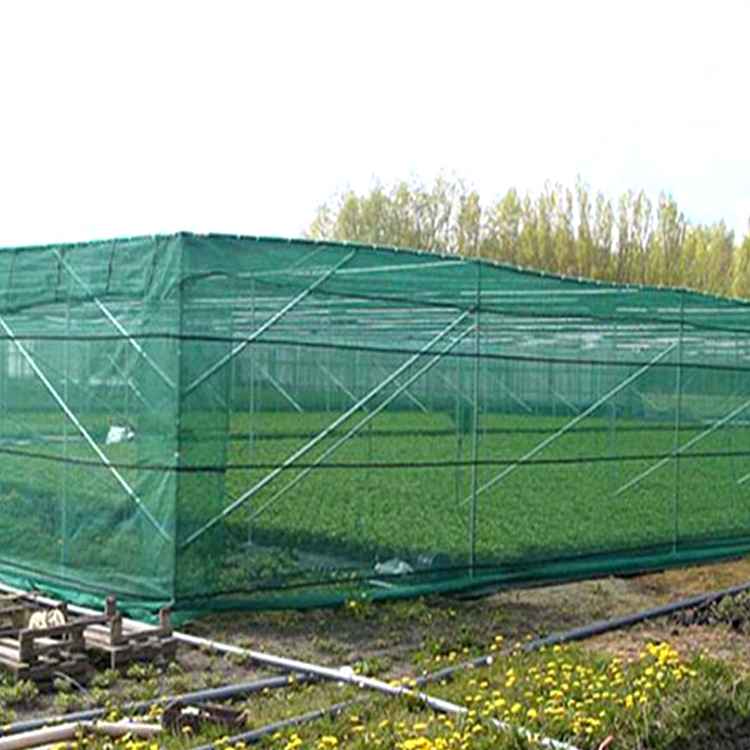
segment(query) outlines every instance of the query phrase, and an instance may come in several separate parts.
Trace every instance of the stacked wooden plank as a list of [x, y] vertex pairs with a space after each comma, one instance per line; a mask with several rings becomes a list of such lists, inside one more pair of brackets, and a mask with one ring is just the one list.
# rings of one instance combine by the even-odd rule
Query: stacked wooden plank
[[[97, 655], [103, 654], [108, 658], [110, 667], [116, 669], [135, 661], [172, 660], [176, 655], [177, 642], [173, 635], [169, 612], [166, 608], [160, 612], [158, 625], [152, 627], [127, 623], [119, 611], [114, 597], [108, 597], [105, 610], [100, 616], [71, 617], [62, 603], [54, 609], [38, 604], [32, 595], [0, 597], [0, 668], [12, 672], [18, 679], [29, 679], [39, 682], [49, 682], [60, 673], [79, 678], [86, 673]], [[59, 615], [52, 619], [51, 614]]]
[[21, 628], [27, 623], [29, 614], [33, 608], [24, 596], [13, 594], [0, 594], [0, 630]]
[[174, 638], [168, 609], [162, 609], [159, 614], [159, 625], [152, 627], [144, 626], [134, 627], [124, 624], [122, 615], [117, 609], [115, 597], [109, 597], [106, 602], [105, 612], [106, 622], [102, 624], [93, 624], [86, 629], [84, 635], [87, 650], [106, 654], [109, 658], [111, 668], [115, 669], [134, 661], [151, 660], [170, 660], [175, 657], [177, 642]]
[[50, 627], [4, 630], [0, 642], [0, 666], [11, 672], [19, 679], [29, 679], [39, 682], [50, 682], [60, 673], [71, 676], [79, 676], [86, 672], [89, 663], [86, 653], [86, 645], [84, 633], [87, 628], [107, 621], [103, 615], [99, 617], [81, 617]]

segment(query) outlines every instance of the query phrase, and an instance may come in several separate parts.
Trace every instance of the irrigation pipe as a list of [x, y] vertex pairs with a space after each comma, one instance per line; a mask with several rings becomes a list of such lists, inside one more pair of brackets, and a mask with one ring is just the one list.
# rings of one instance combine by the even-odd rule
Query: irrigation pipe
[[[244, 656], [264, 665], [298, 672], [353, 685], [361, 689], [367, 689], [393, 697], [410, 698], [437, 712], [462, 716], [467, 715], [470, 710], [466, 707], [405, 686], [393, 685], [385, 681], [356, 674], [350, 667], [332, 668], [294, 659], [289, 659], [213, 641], [181, 633], [180, 641], [199, 647], [211, 647], [221, 652]], [[485, 722], [502, 731], [518, 733], [528, 739], [533, 739], [539, 746], [553, 750], [580, 750], [576, 746], [549, 738], [542, 737], [522, 727], [516, 727], [497, 719], [490, 719]], [[248, 741], [242, 734], [230, 739], [230, 743]], [[423, 680], [418, 684], [423, 684], [428, 680]]]
[[[407, 687], [394, 685], [379, 679], [358, 675], [349, 667], [335, 668], [327, 667], [295, 659], [290, 659], [178, 632], [174, 632], [173, 637], [179, 641], [197, 647], [207, 647], [219, 652], [243, 656], [263, 665], [350, 684], [362, 689], [368, 689], [394, 697], [405, 697], [413, 699], [436, 711], [456, 715], [464, 715], [468, 713], [468, 708]], [[546, 738], [540, 738], [538, 742], [541, 746], [555, 750], [579, 750], [575, 746]], [[496, 728], [507, 731], [516, 731], [530, 738], [534, 735], [527, 730], [515, 728], [497, 719], [493, 719], [488, 722]], [[76, 605], [69, 605], [69, 611], [87, 614], [95, 611]], [[143, 623], [127, 619], [123, 619], [124, 624], [144, 627]], [[36, 597], [40, 603], [58, 603], [54, 600], [44, 597]], [[11, 589], [0, 583], [0, 589]]]
[[523, 647], [525, 651], [533, 651], [545, 647], [572, 641], [584, 639], [670, 614], [680, 610], [699, 607], [704, 608], [727, 596], [735, 596], [746, 591], [750, 590], [750, 582], [720, 590], [692, 596], [668, 604], [646, 609], [636, 613], [615, 618], [599, 620], [588, 625], [557, 633], [531, 641]]
[[[313, 678], [305, 675], [297, 677], [283, 675], [260, 679], [250, 682], [196, 691], [171, 697], [162, 697], [146, 701], [128, 704], [120, 708], [121, 712], [130, 715], [137, 715], [155, 706], [195, 704], [227, 700], [245, 696], [268, 689], [273, 689], [311, 682]], [[0, 732], [0, 738], [64, 723], [94, 720], [109, 714], [112, 710], [108, 708], [95, 708], [61, 715], [21, 721], [4, 726]]]
[[[171, 636], [178, 641], [199, 648], [209, 648], [220, 653], [236, 655], [250, 659], [256, 663], [289, 672], [293, 672], [320, 677], [338, 682], [346, 682], [357, 687], [370, 689], [393, 695], [416, 697], [409, 689], [392, 685], [383, 681], [355, 674], [349, 667], [336, 668], [323, 666], [299, 660], [282, 657], [175, 631]], [[68, 605], [68, 611], [87, 615], [96, 614], [95, 610], [75, 605]], [[58, 601], [47, 597], [35, 597], [38, 602], [50, 606], [60, 605]], [[123, 617], [123, 623], [130, 626], [143, 628], [148, 626], [135, 620]], [[437, 710], [442, 710], [440, 700], [425, 696], [418, 696], [421, 700], [431, 700]], [[0, 583], [0, 589], [19, 594], [25, 593]]]
[[[233, 736], [225, 740], [223, 744], [232, 744], [243, 742], [247, 744], [256, 742], [269, 735], [287, 728], [300, 725], [327, 716], [334, 715], [352, 706], [365, 702], [365, 699], [356, 699], [340, 703], [325, 709], [318, 710], [267, 725], [261, 728]], [[576, 745], [540, 736], [522, 727], [517, 727], [496, 719], [490, 719], [486, 722], [493, 727], [502, 731], [518, 733], [542, 747], [552, 750], [580, 750]], [[468, 714], [468, 708], [457, 704], [439, 699], [431, 698], [423, 693], [403, 688], [393, 688], [400, 691], [402, 695], [423, 696], [429, 700], [424, 700], [425, 705], [444, 713], [463, 716]], [[196, 747], [190, 750], [218, 750], [214, 744], [209, 744]], [[433, 703], [440, 703], [439, 709]]]
[[55, 727], [40, 729], [0, 739], [0, 750], [20, 750], [64, 742], [75, 738], [81, 731], [91, 731], [116, 737], [130, 733], [138, 737], [147, 738], [155, 737], [163, 731], [162, 725], [133, 722], [101, 722], [83, 721], [63, 724]]
[[[530, 652], [558, 644], [584, 639], [693, 607], [705, 607], [726, 596], [732, 596], [750, 590], [750, 582], [721, 590], [685, 598], [669, 604], [647, 609], [631, 615], [597, 621], [586, 626], [575, 628], [532, 640], [524, 646], [524, 651]], [[367, 699], [359, 698], [332, 705], [327, 708], [318, 710], [273, 723], [231, 738], [229, 743], [244, 742], [248, 744], [257, 742], [269, 735], [322, 718], [335, 715], [354, 706], [364, 703]], [[465, 670], [490, 666], [493, 662], [494, 656], [489, 654], [416, 678], [415, 683], [419, 685], [452, 678], [456, 674]], [[192, 750], [214, 750], [214, 745], [205, 745]]]
[[[466, 708], [425, 694], [370, 678], [354, 675], [347, 669], [328, 668], [262, 653], [182, 633], [173, 633], [175, 639], [193, 646], [208, 647], [220, 652], [242, 655], [270, 666], [292, 671], [298, 671], [381, 691], [387, 694], [414, 697], [433, 709], [450, 713], [466, 713]], [[750, 590], [750, 582], [712, 592], [697, 595], [621, 617], [601, 620], [582, 627], [575, 628], [531, 641], [523, 647], [528, 652], [554, 645], [587, 638], [669, 614], [684, 609], [707, 606], [726, 596], [732, 596]], [[231, 738], [231, 742], [253, 742], [280, 729], [298, 725], [338, 712], [363, 701], [358, 699], [295, 717]], [[460, 671], [491, 665], [494, 656], [487, 655], [444, 669], [416, 679], [417, 685], [449, 678]], [[207, 700], [234, 697], [250, 690], [242, 690], [248, 686], [234, 686], [182, 696], [181, 701], [194, 700], [196, 695]], [[538, 743], [545, 747], [574, 750], [574, 746], [541, 737]], [[5, 733], [17, 732], [29, 728], [33, 721], [9, 726]], [[37, 721], [42, 724], [77, 716], [89, 715], [93, 712], [83, 712], [79, 714]], [[95, 614], [93, 610], [69, 604], [69, 610], [83, 614]], [[40, 603], [54, 606], [60, 604], [57, 600], [35, 596]], [[0, 583], [0, 590], [21, 594], [28, 593]], [[272, 683], [274, 687], [290, 683], [288, 677], [268, 678], [281, 681]], [[146, 627], [142, 622], [126, 619], [127, 625]], [[141, 704], [145, 707], [163, 702], [163, 699]], [[493, 723], [499, 728], [512, 728], [500, 722]], [[195, 750], [209, 750], [213, 745], [207, 745]]]

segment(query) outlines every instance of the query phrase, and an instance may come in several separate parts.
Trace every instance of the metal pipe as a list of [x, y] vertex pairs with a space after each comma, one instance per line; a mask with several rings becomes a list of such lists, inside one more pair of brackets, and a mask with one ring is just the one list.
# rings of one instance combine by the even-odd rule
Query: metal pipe
[[421, 349], [405, 361], [387, 378], [336, 419], [326, 428], [287, 458], [282, 464], [278, 466], [214, 517], [188, 537], [180, 546], [183, 550], [197, 539], [235, 511], [299, 459], [311, 450], [367, 403], [384, 389], [403, 372], [407, 369], [465, 319], [470, 315], [470, 311], [464, 311], [434, 337]]
[[163, 731], [160, 725], [131, 722], [102, 722], [82, 721], [80, 722], [68, 723], [53, 727], [42, 728], [27, 732], [14, 735], [0, 739], [0, 750], [22, 750], [52, 743], [59, 743], [76, 737], [79, 733], [86, 730], [117, 737], [130, 733], [136, 736], [150, 738], [159, 734]]
[[180, 640], [196, 647], [209, 647], [223, 653], [245, 657], [265, 666], [284, 670], [313, 675], [337, 682], [343, 682], [360, 688], [372, 690], [393, 696], [403, 696], [416, 697], [437, 710], [447, 710], [454, 704], [422, 693], [415, 693], [411, 689], [401, 686], [395, 686], [379, 679], [356, 674], [348, 667], [335, 668], [319, 665], [301, 660], [278, 656], [215, 641], [182, 633]]
[[133, 489], [96, 443], [88, 432], [36, 363], [34, 359], [15, 335], [2, 316], [0, 316], [0, 325], [19, 352], [52, 397], [104, 465], [105, 465], [121, 487], [132, 500], [154, 528], [165, 541], [171, 542], [171, 537], [165, 532]]
[[335, 273], [355, 255], [354, 251], [346, 256], [304, 290], [297, 295], [273, 315], [262, 325], [238, 344], [229, 352], [207, 369], [185, 388], [182, 395], [186, 396], [191, 393], [205, 381], [245, 349], [250, 344], [258, 338]]
[[[346, 668], [329, 668], [293, 659], [288, 659], [224, 644], [220, 644], [200, 638], [189, 636], [187, 642], [197, 646], [219, 646], [222, 652], [245, 656], [266, 665], [314, 674], [325, 679], [351, 684], [361, 689], [369, 689], [393, 697], [404, 697], [416, 700], [425, 706], [439, 712], [457, 715], [465, 715], [469, 713], [466, 707], [428, 694], [422, 691], [402, 686], [393, 685], [378, 679], [358, 675]], [[487, 723], [502, 731], [516, 731], [530, 739], [537, 735], [521, 727], [516, 727], [496, 719], [490, 719]], [[540, 737], [537, 741], [540, 746], [554, 750], [579, 750], [575, 746], [548, 738]], [[228, 739], [229, 743], [248, 740], [244, 734]], [[214, 745], [202, 746], [200, 750], [206, 750]]]
[[[195, 691], [171, 697], [164, 697], [136, 703], [127, 704], [120, 710], [132, 715], [147, 711], [154, 706], [161, 706], [169, 704], [194, 704], [233, 699], [270, 689], [282, 688], [297, 684], [312, 682], [316, 679], [308, 675], [293, 676], [289, 675], [281, 675], [233, 685]], [[41, 728], [58, 723], [96, 719], [110, 713], [110, 708], [95, 708], [68, 714], [23, 721], [7, 725], [0, 729], [0, 736], [12, 735]]]

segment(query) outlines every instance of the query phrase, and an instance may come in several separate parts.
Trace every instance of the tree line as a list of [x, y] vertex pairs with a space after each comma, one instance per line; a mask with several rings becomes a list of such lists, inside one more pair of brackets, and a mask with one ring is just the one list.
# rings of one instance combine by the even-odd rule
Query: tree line
[[378, 184], [363, 194], [347, 190], [321, 206], [307, 232], [313, 238], [391, 245], [488, 259], [565, 275], [628, 283], [686, 287], [719, 295], [750, 298], [750, 224], [744, 238], [738, 239], [723, 221], [711, 224], [692, 224], [670, 195], [660, 194], [655, 201], [643, 192], [626, 191], [615, 201], [579, 182], [573, 188], [549, 184], [537, 195], [521, 194], [513, 188], [492, 203], [483, 202], [478, 192], [461, 180], [440, 177], [430, 184], [403, 181], [390, 186]]

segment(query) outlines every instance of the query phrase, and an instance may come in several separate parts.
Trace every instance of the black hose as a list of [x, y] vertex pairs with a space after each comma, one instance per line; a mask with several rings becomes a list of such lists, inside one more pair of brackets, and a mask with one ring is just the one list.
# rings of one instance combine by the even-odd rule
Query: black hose
[[[255, 743], [272, 734], [292, 727], [297, 726], [326, 717], [334, 716], [358, 704], [365, 702], [366, 698], [359, 698], [335, 704], [326, 708], [313, 711], [266, 725], [258, 729], [249, 731], [228, 740], [228, 744], [235, 742], [243, 741], [247, 744]], [[197, 750], [213, 750], [214, 745], [210, 744], [194, 749]]]
[[[734, 596], [750, 589], [750, 582], [722, 590], [693, 596], [668, 604], [647, 609], [630, 615], [597, 621], [588, 625], [572, 629], [533, 640], [524, 645], [523, 650], [527, 652], [535, 651], [545, 647], [583, 639], [669, 614], [683, 609], [705, 607], [726, 596]], [[228, 738], [224, 744], [234, 744], [240, 742], [251, 744], [279, 731], [304, 724], [328, 716], [334, 716], [344, 710], [373, 699], [369, 696], [335, 704], [329, 707], [286, 719]], [[421, 676], [415, 680], [417, 686], [450, 678], [458, 672], [490, 665], [494, 660], [493, 654], [483, 656]], [[190, 750], [218, 750], [212, 743], [193, 748]]]
[[672, 603], [651, 608], [629, 615], [597, 621], [588, 625], [561, 632], [531, 641], [523, 647], [525, 651], [533, 651], [545, 647], [567, 642], [579, 640], [626, 627], [648, 620], [667, 615], [680, 610], [692, 608], [704, 608], [727, 596], [734, 596], [750, 589], [750, 582], [718, 591], [706, 593], [682, 599]]
[[[280, 688], [316, 680], [315, 676], [305, 675], [295, 676], [283, 675], [261, 679], [251, 682], [196, 691], [173, 697], [165, 697], [126, 705], [121, 710], [130, 713], [145, 711], [156, 705], [175, 705], [198, 703], [235, 698], [268, 689]], [[4, 726], [0, 732], [0, 737], [17, 734], [63, 723], [97, 719], [111, 712], [112, 708], [95, 708], [58, 716], [23, 721]]]

